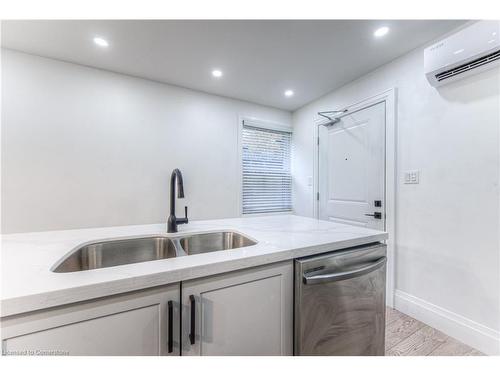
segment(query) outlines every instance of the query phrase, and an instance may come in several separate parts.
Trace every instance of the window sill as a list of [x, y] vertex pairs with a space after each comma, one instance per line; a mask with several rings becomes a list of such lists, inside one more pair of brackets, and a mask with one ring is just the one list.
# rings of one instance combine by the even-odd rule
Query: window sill
[[258, 213], [246, 214], [240, 213], [240, 217], [257, 217], [268, 216], [287, 215], [294, 214], [294, 210], [292, 209], [293, 210], [274, 212], [262, 213]]

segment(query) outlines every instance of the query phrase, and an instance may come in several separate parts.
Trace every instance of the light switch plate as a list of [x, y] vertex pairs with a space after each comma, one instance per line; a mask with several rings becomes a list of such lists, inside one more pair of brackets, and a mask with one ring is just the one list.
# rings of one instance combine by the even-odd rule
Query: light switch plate
[[313, 178], [312, 176], [308, 176], [307, 179], [307, 186], [313, 186]]
[[404, 183], [407, 184], [419, 184], [419, 179], [420, 181], [419, 174], [419, 170], [412, 170], [408, 171], [405, 171], [404, 174]]

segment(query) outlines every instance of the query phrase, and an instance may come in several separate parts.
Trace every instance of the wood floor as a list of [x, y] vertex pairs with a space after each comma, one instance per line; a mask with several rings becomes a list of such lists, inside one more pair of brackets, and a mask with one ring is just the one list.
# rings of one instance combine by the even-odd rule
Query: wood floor
[[386, 356], [477, 356], [484, 354], [450, 337], [439, 331], [392, 308], [387, 308], [386, 313]]

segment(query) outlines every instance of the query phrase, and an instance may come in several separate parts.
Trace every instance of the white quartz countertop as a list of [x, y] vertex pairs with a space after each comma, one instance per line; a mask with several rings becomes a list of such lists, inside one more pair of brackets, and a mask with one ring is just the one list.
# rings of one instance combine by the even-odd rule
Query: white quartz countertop
[[[1, 255], [1, 317], [107, 296], [245, 268], [282, 261], [387, 239], [387, 233], [369, 229], [291, 215], [272, 216], [201, 221], [195, 221], [186, 225], [179, 225], [179, 233], [167, 234], [165, 224], [141, 225], [2, 235]], [[52, 266], [65, 255], [83, 243], [111, 239], [157, 235], [173, 237], [189, 233], [210, 232], [220, 230], [235, 230], [259, 242], [255, 245], [242, 248], [99, 269], [67, 273], [55, 273], [51, 271]]]

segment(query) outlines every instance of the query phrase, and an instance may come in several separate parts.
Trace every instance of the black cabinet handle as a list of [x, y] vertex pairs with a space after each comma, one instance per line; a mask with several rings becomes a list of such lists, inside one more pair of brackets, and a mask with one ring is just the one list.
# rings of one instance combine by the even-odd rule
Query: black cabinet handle
[[173, 351], [173, 303], [172, 301], [168, 301], [168, 353], [172, 353]]
[[189, 336], [190, 344], [193, 345], [195, 344], [195, 299], [194, 295], [190, 295], [189, 298], [191, 307], [190, 330]]

